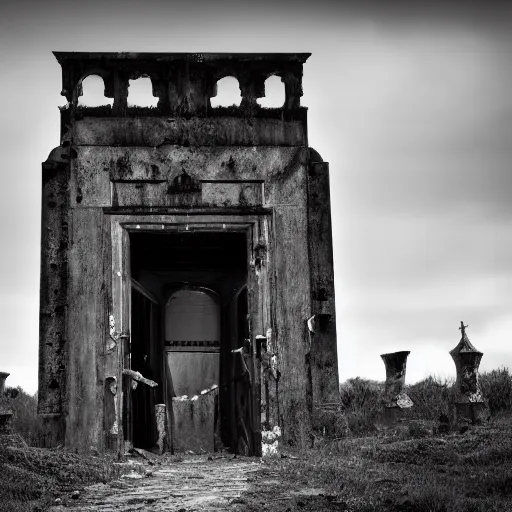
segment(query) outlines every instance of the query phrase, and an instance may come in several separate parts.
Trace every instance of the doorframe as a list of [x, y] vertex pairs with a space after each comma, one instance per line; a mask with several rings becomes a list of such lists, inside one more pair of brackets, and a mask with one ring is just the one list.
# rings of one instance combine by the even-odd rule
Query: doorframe
[[[130, 232], [166, 232], [171, 233], [187, 231], [222, 232], [245, 232], [247, 239], [247, 274], [248, 308], [251, 320], [250, 327], [253, 382], [252, 388], [253, 418], [253, 430], [255, 434], [255, 455], [259, 455], [261, 451], [261, 397], [260, 366], [256, 358], [256, 335], [264, 333], [271, 325], [271, 321], [274, 315], [269, 305], [274, 302], [264, 292], [271, 292], [268, 272], [262, 272], [256, 263], [255, 249], [265, 240], [267, 251], [271, 252], [269, 230], [271, 212], [244, 215], [230, 214], [192, 214], [185, 211], [178, 214], [109, 214], [112, 246], [112, 270], [111, 313], [115, 317], [117, 331], [128, 337], [131, 331], [131, 299]], [[117, 342], [117, 348], [106, 361], [105, 366], [106, 373], [117, 373], [118, 391], [116, 397], [116, 418], [119, 429], [117, 448], [119, 453], [124, 452], [123, 425], [123, 392], [122, 387], [125, 358], [124, 342]], [[164, 403], [168, 403], [167, 386], [163, 386]], [[169, 412], [167, 411], [169, 425]]]

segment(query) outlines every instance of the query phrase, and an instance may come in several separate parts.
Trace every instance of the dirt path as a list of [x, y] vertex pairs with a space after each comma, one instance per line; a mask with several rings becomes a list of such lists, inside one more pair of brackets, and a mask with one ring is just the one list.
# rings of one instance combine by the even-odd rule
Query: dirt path
[[262, 466], [260, 459], [250, 458], [235, 458], [231, 457], [210, 460], [205, 456], [201, 457], [188, 457], [179, 462], [163, 462], [157, 466], [134, 464], [134, 470], [118, 480], [105, 484], [95, 484], [82, 491], [77, 499], [66, 500], [66, 506], [58, 505], [51, 508], [52, 512], [65, 510], [106, 512], [115, 511], [199, 511], [203, 512], [224, 510], [231, 505], [235, 505], [242, 494], [248, 490], [251, 482], [255, 481], [257, 473], [261, 472]]
[[[205, 456], [188, 456], [180, 460], [162, 458], [154, 465], [137, 462], [130, 465], [134, 469], [120, 479], [104, 484], [94, 484], [82, 490], [76, 499], [71, 494], [62, 497], [62, 502], [50, 508], [52, 512], [72, 511], [76, 512], [147, 511], [206, 512], [210, 511], [253, 512], [257, 511], [288, 512], [321, 512], [325, 510], [346, 510], [322, 489], [290, 481], [281, 474], [279, 463], [262, 462], [260, 458], [238, 457], [211, 457]], [[301, 461], [293, 460], [300, 467]]]

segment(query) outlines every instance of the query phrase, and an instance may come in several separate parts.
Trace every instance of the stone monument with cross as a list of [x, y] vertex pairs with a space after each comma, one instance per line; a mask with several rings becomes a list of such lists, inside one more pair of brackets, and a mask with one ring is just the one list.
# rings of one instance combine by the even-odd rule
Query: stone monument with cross
[[479, 381], [478, 369], [483, 353], [477, 350], [470, 341], [465, 330], [469, 327], [461, 321], [459, 329], [461, 332], [461, 339], [455, 348], [449, 352], [454, 361], [457, 374], [455, 388], [453, 415], [454, 422], [468, 421], [472, 423], [478, 422], [482, 420], [486, 411], [485, 402]]

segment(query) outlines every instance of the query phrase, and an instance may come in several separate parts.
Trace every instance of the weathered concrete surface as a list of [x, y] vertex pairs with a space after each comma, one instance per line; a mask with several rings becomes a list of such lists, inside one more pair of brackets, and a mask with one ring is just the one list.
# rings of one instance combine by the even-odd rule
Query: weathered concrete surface
[[188, 457], [181, 462], [168, 462], [159, 467], [149, 466], [152, 476], [146, 476], [138, 472], [131, 475], [135, 478], [125, 478], [106, 484], [98, 484], [88, 487], [78, 500], [72, 500], [68, 507], [57, 506], [50, 508], [52, 512], [71, 510], [78, 512], [145, 511], [177, 511], [181, 510], [218, 511], [227, 509], [241, 494], [249, 489], [250, 483], [261, 470], [262, 465], [259, 459], [241, 458], [219, 458], [209, 461], [204, 457]]
[[461, 321], [462, 338], [456, 347], [449, 352], [455, 364], [457, 373], [457, 378], [455, 386], [456, 392], [455, 403], [483, 403], [484, 400], [479, 381], [478, 369], [483, 353], [477, 350], [470, 341], [465, 331], [466, 326]]
[[[310, 346], [308, 359], [311, 389], [309, 395], [313, 429], [321, 433], [325, 432], [331, 435], [336, 435], [335, 431], [341, 408], [338, 379], [337, 348], [333, 254], [331, 228], [329, 179], [329, 163], [310, 161], [307, 183], [308, 197], [308, 242], [311, 290], [311, 308], [313, 315], [311, 324], [308, 323]], [[312, 159], [317, 156], [311, 149]]]
[[12, 423], [13, 411], [11, 410], [9, 401], [5, 398], [5, 381], [10, 374], [5, 372], [0, 372], [0, 436], [3, 434], [9, 434], [12, 429]]
[[156, 404], [155, 407], [156, 424], [157, 428], [158, 438], [157, 443], [159, 454], [162, 454], [168, 445], [167, 434], [167, 423], [166, 419], [167, 417], [166, 404]]
[[406, 367], [407, 358], [410, 353], [408, 350], [380, 355], [386, 367], [386, 375], [385, 388], [383, 400], [385, 408], [407, 408], [413, 405], [410, 399], [403, 390], [405, 385]]
[[306, 144], [305, 125], [299, 121], [287, 121], [280, 119], [270, 119], [226, 118], [196, 118], [188, 119], [177, 117], [127, 118], [105, 118], [99, 123], [97, 118], [86, 117], [74, 123], [73, 140], [75, 145], [80, 146], [94, 145], [101, 146], [144, 146], [155, 147], [163, 145], [201, 146], [302, 146]]
[[456, 368], [457, 376], [455, 386], [455, 390], [453, 414], [452, 420], [455, 422], [467, 420], [473, 423], [482, 421], [486, 414], [486, 405], [479, 381], [479, 365], [484, 353], [477, 350], [470, 341], [465, 331], [466, 327], [462, 321], [460, 329], [462, 334], [461, 340], [455, 348], [449, 352], [454, 361]]
[[407, 358], [410, 353], [409, 351], [400, 351], [395, 353], [382, 354], [381, 357], [385, 365], [386, 373], [385, 389], [382, 401], [382, 410], [378, 418], [377, 423], [384, 427], [395, 426], [403, 415], [403, 410], [413, 406], [413, 402], [404, 391], [406, 371], [406, 366]]
[[[68, 346], [66, 332], [66, 315], [68, 280], [69, 214], [69, 165], [66, 158], [68, 151], [60, 146], [51, 153], [47, 161], [43, 164], [42, 187], [42, 212], [40, 290], [40, 322], [38, 412], [48, 418], [47, 423], [60, 423], [58, 418], [63, 412], [65, 404], [67, 374], [66, 369]], [[53, 431], [60, 430], [49, 428]]]
[[[202, 147], [200, 152], [197, 148], [167, 145], [158, 148], [136, 147], [106, 147], [82, 146], [77, 148], [77, 154], [70, 186], [71, 204], [73, 208], [121, 206], [137, 206], [172, 205], [172, 195], [167, 192], [173, 178], [184, 172], [207, 184], [211, 182], [238, 184], [254, 184], [268, 180], [278, 184], [288, 179], [307, 164], [307, 149], [292, 147], [256, 147], [250, 148], [232, 147]], [[215, 203], [208, 194], [208, 186], [201, 196], [200, 205]], [[272, 190], [265, 190], [265, 204], [273, 205]], [[249, 204], [261, 204], [261, 199], [249, 199]]]
[[[311, 290], [313, 314], [328, 315], [321, 323], [319, 331], [325, 332], [329, 331], [329, 337], [336, 338], [335, 319], [335, 296], [333, 274], [334, 276], [333, 263], [330, 205], [329, 174], [329, 165], [325, 162], [311, 162], [308, 172], [307, 186], [308, 192], [308, 210], [309, 224], [308, 228], [309, 244], [309, 253], [311, 272]], [[331, 366], [337, 367], [337, 353], [333, 344], [322, 347], [326, 358], [330, 358]], [[330, 388], [326, 393], [331, 395], [328, 399], [333, 399], [336, 394]], [[333, 386], [337, 390], [338, 386]]]
[[195, 453], [214, 452], [215, 409], [218, 398], [218, 387], [205, 393], [189, 399], [183, 400], [173, 398], [172, 402], [174, 423], [172, 428], [173, 436], [173, 444], [175, 453], [182, 453], [189, 449]]
[[5, 392], [5, 382], [10, 373], [4, 372], [0, 372], [0, 399], [1, 401], [3, 397]]
[[103, 404], [104, 394], [104, 379], [101, 356], [104, 350], [108, 318], [105, 313], [107, 301], [106, 278], [107, 249], [103, 221], [103, 213], [97, 209], [74, 209], [70, 217], [69, 253], [69, 285], [67, 318], [68, 350], [69, 356], [67, 368], [68, 382], [67, 381], [68, 414], [66, 424], [66, 443], [83, 451], [91, 448], [102, 449], [104, 440], [103, 431], [103, 416], [98, 410], [98, 404]]
[[[266, 78], [272, 75], [279, 76], [284, 84], [285, 98], [281, 113], [278, 108], [278, 114], [293, 115], [300, 107], [300, 98], [302, 94], [302, 65], [311, 54], [280, 54], [276, 53], [260, 54], [223, 54], [205, 53], [201, 54], [145, 53], [109, 53], [53, 52], [62, 67], [62, 93], [74, 109], [82, 92], [82, 80], [92, 74], [100, 75], [104, 80], [106, 96], [114, 99], [112, 107], [95, 109], [102, 116], [124, 116], [131, 110], [128, 105], [129, 80], [144, 75], [150, 76], [154, 96], [159, 98], [156, 109], [139, 109], [139, 113], [153, 114], [206, 115], [212, 112], [210, 98], [216, 96], [216, 82], [223, 77], [232, 76], [238, 79], [242, 100], [240, 108], [244, 117], [267, 111], [257, 104], [257, 99], [264, 96], [264, 83]], [[86, 109], [91, 113], [94, 109]]]
[[[163, 233], [174, 230], [244, 231], [247, 235], [247, 310], [251, 351], [251, 386], [245, 391], [256, 455], [260, 444], [260, 369], [254, 355], [255, 335], [267, 335], [272, 364], [271, 381], [265, 382], [265, 417], [269, 427], [281, 426], [284, 442], [303, 447], [309, 443], [313, 402], [319, 403], [322, 414], [336, 406], [337, 381], [336, 346], [327, 166], [307, 144], [307, 110], [299, 105], [302, 94], [302, 65], [310, 54], [203, 54], [55, 53], [62, 66], [62, 93], [70, 103], [61, 110], [61, 144], [44, 164], [41, 281], [40, 387], [39, 412], [45, 414], [54, 440], [78, 450], [111, 448], [122, 454], [124, 441], [130, 443], [133, 421], [129, 389], [123, 390], [122, 369], [132, 367], [129, 351], [131, 266], [130, 233], [140, 228]], [[94, 73], [104, 80], [106, 97], [114, 99], [112, 107], [79, 107], [83, 79]], [[158, 105], [155, 109], [128, 107], [129, 80], [149, 75]], [[231, 75], [238, 80], [242, 99], [240, 107], [210, 108], [218, 80]], [[264, 95], [264, 82], [270, 75], [282, 78], [286, 97], [281, 109], [264, 109], [256, 101]], [[310, 335], [305, 321], [314, 315], [330, 315], [328, 329]], [[229, 427], [234, 437], [229, 445], [237, 446], [237, 429]], [[235, 425], [231, 407], [224, 407], [230, 422]]]

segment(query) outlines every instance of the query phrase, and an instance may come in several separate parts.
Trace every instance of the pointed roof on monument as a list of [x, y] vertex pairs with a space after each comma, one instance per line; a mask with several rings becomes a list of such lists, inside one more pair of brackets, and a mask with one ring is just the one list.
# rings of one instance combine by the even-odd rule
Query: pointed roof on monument
[[466, 330], [467, 326], [461, 320], [461, 325], [458, 330], [461, 330], [462, 334], [460, 341], [455, 348], [450, 351], [450, 353], [452, 356], [459, 353], [474, 353], [483, 355], [483, 353], [477, 350], [470, 341], [467, 335]]

